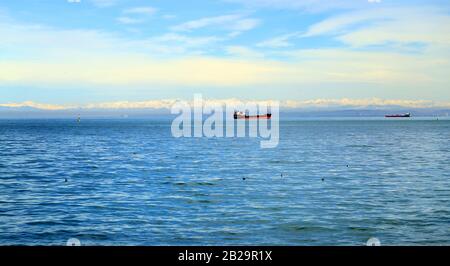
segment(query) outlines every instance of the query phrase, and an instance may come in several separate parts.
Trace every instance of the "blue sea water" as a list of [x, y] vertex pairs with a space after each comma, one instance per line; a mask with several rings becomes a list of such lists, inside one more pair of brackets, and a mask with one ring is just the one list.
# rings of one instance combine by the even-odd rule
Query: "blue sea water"
[[383, 245], [450, 245], [450, 120], [317, 119], [282, 121], [280, 127], [280, 145], [274, 149], [260, 149], [260, 139], [246, 138], [172, 138], [169, 120], [140, 119], [92, 120], [54, 120], [0, 120], [0, 245], [65, 245], [68, 238], [77, 238], [85, 245], [363, 245], [371, 237], [377, 237]]

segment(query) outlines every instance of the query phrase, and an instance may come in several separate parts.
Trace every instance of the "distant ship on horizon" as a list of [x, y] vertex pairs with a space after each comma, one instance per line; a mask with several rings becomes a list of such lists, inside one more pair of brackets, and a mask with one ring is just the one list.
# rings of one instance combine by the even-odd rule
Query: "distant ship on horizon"
[[235, 120], [240, 119], [271, 119], [272, 115], [271, 113], [268, 113], [264, 115], [249, 115], [239, 111], [235, 111], [234, 114], [234, 118]]
[[384, 116], [387, 118], [407, 118], [411, 117], [411, 114], [410, 113], [407, 113], [403, 114], [390, 114]]

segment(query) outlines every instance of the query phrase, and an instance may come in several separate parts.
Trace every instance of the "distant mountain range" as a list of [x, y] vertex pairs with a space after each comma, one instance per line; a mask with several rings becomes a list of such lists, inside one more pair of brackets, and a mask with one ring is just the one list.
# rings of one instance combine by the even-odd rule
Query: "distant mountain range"
[[[137, 118], [159, 116], [172, 116], [167, 108], [143, 108], [121, 109], [85, 108], [54, 110], [48, 110], [31, 107], [5, 107], [0, 106], [0, 119], [33, 118], [75, 118], [79, 116], [97, 118], [124, 118], [122, 117]], [[431, 117], [435, 116], [444, 117], [448, 117], [450, 113], [450, 109], [446, 108], [408, 108], [396, 106], [380, 107], [375, 106], [373, 107], [357, 108], [353, 107], [313, 108], [280, 108], [280, 116], [289, 118], [298, 117], [383, 117], [387, 114], [392, 114], [411, 113], [413, 117]]]
[[413, 117], [431, 117], [435, 116], [444, 117], [449, 116], [450, 112], [450, 109], [423, 108], [412, 108], [408, 109], [404, 108], [391, 108], [389, 109], [352, 109], [330, 110], [293, 110], [285, 112], [284, 111], [284, 115], [289, 116], [314, 117], [383, 117], [387, 114], [396, 114], [411, 113]]

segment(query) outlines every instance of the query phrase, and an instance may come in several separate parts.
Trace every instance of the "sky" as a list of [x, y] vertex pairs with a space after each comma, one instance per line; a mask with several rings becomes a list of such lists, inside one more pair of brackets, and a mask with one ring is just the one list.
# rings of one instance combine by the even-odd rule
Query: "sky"
[[0, 107], [32, 106], [44, 109], [55, 109], [77, 106], [106, 106], [111, 107], [156, 106], [174, 99], [192, 99], [195, 93], [201, 93], [204, 98], [213, 99], [279, 100], [294, 105], [309, 103], [324, 103], [360, 105], [397, 103], [406, 106], [450, 106], [450, 2], [435, 0], [422, 1], [412, 0], [196, 0], [185, 1], [164, 0], [0, 0]]

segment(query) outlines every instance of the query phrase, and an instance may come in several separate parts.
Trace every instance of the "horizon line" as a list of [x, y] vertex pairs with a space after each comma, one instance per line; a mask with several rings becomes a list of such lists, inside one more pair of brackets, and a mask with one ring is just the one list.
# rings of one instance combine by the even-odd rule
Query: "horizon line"
[[[313, 109], [352, 108], [356, 109], [367, 108], [405, 108], [428, 109], [432, 108], [437, 109], [441, 109], [450, 108], [450, 102], [438, 102], [430, 100], [413, 100], [391, 99], [373, 98], [351, 99], [347, 98], [335, 99], [288, 100], [248, 100], [233, 98], [225, 99], [202, 99], [205, 105], [223, 105], [235, 106], [244, 105], [250, 102], [258, 104], [272, 105], [276, 103], [283, 109]], [[138, 109], [166, 109], [170, 110], [173, 105], [177, 102], [182, 101], [189, 103], [193, 102], [192, 100], [176, 99], [161, 99], [159, 100], [131, 101], [116, 101], [82, 104], [59, 104], [43, 103], [32, 101], [13, 102], [5, 103], [0, 103], [0, 107], [15, 109], [26, 108], [31, 108], [46, 111], [83, 110], [94, 110], [98, 109], [103, 110]]]

